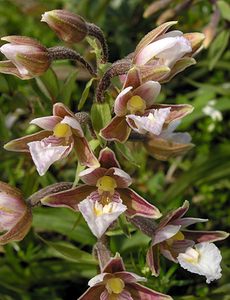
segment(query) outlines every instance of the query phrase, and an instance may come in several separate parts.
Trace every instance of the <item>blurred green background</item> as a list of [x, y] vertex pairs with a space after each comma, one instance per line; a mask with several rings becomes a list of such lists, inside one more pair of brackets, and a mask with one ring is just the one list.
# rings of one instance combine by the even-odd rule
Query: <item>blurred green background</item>
[[[138, 41], [149, 31], [168, 16], [180, 21], [176, 28], [185, 32], [202, 31], [210, 22], [216, 6], [220, 12], [219, 22], [213, 30], [215, 37], [207, 48], [196, 57], [198, 63], [177, 76], [169, 83], [162, 86], [162, 92], [157, 101], [167, 103], [191, 103], [195, 108], [194, 112], [184, 120], [179, 129], [190, 132], [196, 145], [187, 155], [165, 162], [161, 162], [149, 157], [143, 147], [137, 142], [124, 149], [115, 149], [123, 168], [135, 178], [134, 189], [159, 208], [163, 213], [181, 205], [185, 199], [189, 200], [191, 205], [188, 216], [211, 219], [207, 224], [199, 224], [194, 228], [209, 230], [229, 230], [230, 218], [229, 198], [230, 180], [230, 123], [229, 119], [230, 99], [230, 83], [229, 79], [230, 63], [229, 39], [230, 11], [229, 1], [169, 1], [166, 7], [154, 12], [150, 5], [158, 1], [144, 0], [51, 0], [0, 0], [0, 36], [13, 35], [26, 35], [38, 39], [48, 47], [62, 44], [45, 23], [40, 23], [41, 14], [48, 10], [64, 8], [81, 15], [90, 22], [94, 22], [103, 29], [109, 45], [111, 63], [133, 51]], [[68, 209], [52, 209], [43, 207], [34, 209], [34, 227], [24, 241], [8, 245], [0, 248], [0, 300], [34, 300], [38, 299], [61, 300], [74, 300], [86, 290], [88, 280], [96, 274], [98, 266], [91, 254], [95, 239], [80, 216]], [[83, 91], [88, 79], [88, 74], [70, 62], [60, 61], [53, 65], [53, 71], [49, 70], [42, 78], [26, 81], [22, 81], [13, 76], [0, 74], [0, 158], [0, 180], [21, 188], [26, 198], [40, 188], [59, 181], [74, 181], [77, 163], [74, 155], [52, 166], [45, 176], [39, 177], [29, 156], [7, 152], [1, 147], [11, 139], [23, 136], [37, 130], [28, 123], [33, 118], [50, 114], [53, 102], [62, 101], [76, 112]], [[149, 243], [149, 239], [129, 225], [131, 237], [127, 237], [119, 228], [111, 235], [110, 244], [112, 252], [120, 252], [129, 271], [133, 271], [148, 278], [148, 287], [170, 294], [175, 299], [185, 300], [202, 299], [230, 299], [229, 268], [230, 251], [227, 247], [227, 242], [219, 242], [223, 257], [223, 277], [217, 282], [207, 285], [202, 277], [189, 273], [168, 261], [162, 259], [162, 272], [158, 279], [151, 276], [145, 264], [145, 256]], [[89, 60], [94, 61], [94, 56], [87, 41], [73, 47]], [[93, 99], [93, 88], [91, 87], [83, 110], [89, 110]], [[211, 107], [216, 113], [212, 115], [207, 115], [207, 107]]]

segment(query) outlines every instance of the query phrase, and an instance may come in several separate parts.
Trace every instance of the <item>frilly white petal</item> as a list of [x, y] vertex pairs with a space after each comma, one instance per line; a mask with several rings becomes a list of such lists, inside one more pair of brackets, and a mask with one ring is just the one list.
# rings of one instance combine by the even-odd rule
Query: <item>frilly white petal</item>
[[[144, 116], [130, 115], [126, 116], [126, 119], [130, 127], [135, 131], [141, 134], [145, 134], [147, 132], [154, 135], [160, 135], [165, 121], [170, 112], [170, 107], [166, 108], [151, 110], [151, 111], [148, 116]], [[132, 125], [132, 121], [133, 121], [135, 125], [135, 126]], [[130, 119], [132, 120], [131, 122]]]
[[39, 141], [36, 141], [28, 143], [29, 150], [35, 165], [40, 176], [44, 175], [48, 169], [53, 163], [62, 158], [69, 146], [54, 146], [51, 144], [45, 144], [43, 140]]
[[92, 232], [97, 238], [100, 238], [105, 232], [110, 225], [117, 219], [120, 214], [124, 212], [127, 208], [126, 206], [119, 202], [111, 202], [108, 204], [104, 206], [97, 201], [92, 200], [89, 196], [88, 198], [84, 200], [79, 203], [78, 207], [83, 216]]
[[222, 259], [221, 253], [217, 247], [212, 243], [204, 242], [195, 245], [195, 249], [191, 248], [191, 247], [187, 249], [185, 253], [180, 253], [177, 258], [180, 265], [185, 269], [189, 271], [206, 277], [206, 282], [209, 283], [214, 280], [218, 279], [222, 276], [221, 271], [220, 263]]

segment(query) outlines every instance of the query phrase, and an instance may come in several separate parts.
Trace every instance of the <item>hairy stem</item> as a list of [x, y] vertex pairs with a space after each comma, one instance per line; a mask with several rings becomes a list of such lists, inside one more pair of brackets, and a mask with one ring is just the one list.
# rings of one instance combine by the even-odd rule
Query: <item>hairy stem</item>
[[104, 268], [112, 256], [110, 251], [107, 246], [108, 243], [107, 238], [105, 235], [98, 239], [98, 240], [94, 247], [94, 249], [97, 259], [98, 259], [101, 272], [102, 272]]
[[85, 69], [87, 69], [92, 76], [96, 77], [96, 73], [92, 66], [78, 53], [75, 51], [71, 49], [60, 46], [55, 46], [57, 47], [52, 47], [48, 49], [50, 59], [55, 60], [69, 59], [72, 60], [79, 62]]

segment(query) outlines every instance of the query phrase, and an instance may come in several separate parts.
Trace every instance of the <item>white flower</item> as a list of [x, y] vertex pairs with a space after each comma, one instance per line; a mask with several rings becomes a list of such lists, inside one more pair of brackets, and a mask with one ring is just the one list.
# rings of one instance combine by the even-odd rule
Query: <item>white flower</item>
[[209, 283], [214, 280], [218, 279], [222, 276], [221, 271], [220, 263], [222, 259], [221, 253], [217, 247], [212, 243], [207, 242], [203, 242], [195, 245], [195, 249], [190, 247], [186, 251], [185, 253], [180, 253], [177, 258], [180, 265], [185, 269], [189, 271], [206, 277], [206, 282]]
[[98, 238], [100, 238], [105, 232], [110, 225], [117, 219], [120, 214], [124, 212], [127, 208], [127, 207], [120, 202], [113, 202], [113, 201], [105, 205], [104, 206], [97, 201], [92, 200], [89, 196], [88, 198], [80, 202], [78, 206], [79, 210], [82, 214], [93, 234]]

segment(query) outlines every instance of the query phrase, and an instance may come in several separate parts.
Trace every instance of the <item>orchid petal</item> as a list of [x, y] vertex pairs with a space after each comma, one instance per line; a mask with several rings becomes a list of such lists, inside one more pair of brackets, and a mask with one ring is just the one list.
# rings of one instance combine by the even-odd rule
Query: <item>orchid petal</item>
[[81, 185], [77, 187], [67, 190], [60, 192], [55, 193], [48, 195], [41, 199], [41, 203], [48, 206], [55, 207], [66, 207], [72, 209], [76, 211], [79, 211], [78, 206], [79, 203], [83, 200], [87, 198], [95, 189], [94, 187], [91, 187], [87, 185]]
[[195, 245], [195, 249], [191, 248], [188, 248], [185, 253], [180, 253], [178, 257], [179, 264], [185, 269], [189, 271], [206, 277], [206, 282], [209, 283], [214, 280], [220, 279], [221, 275], [221, 270], [220, 263], [222, 259], [221, 253], [217, 247], [212, 243], [203, 242]]
[[88, 168], [79, 173], [79, 176], [82, 181], [87, 184], [92, 186], [96, 186], [98, 179], [104, 176], [107, 171], [107, 169], [99, 167], [100, 168]]
[[83, 137], [84, 135], [83, 131], [82, 130], [81, 126], [78, 121], [74, 118], [73, 117], [65, 116], [61, 122], [62, 124], [66, 124], [70, 126], [73, 130], [74, 128], [74, 133], [79, 137]]
[[122, 188], [126, 188], [130, 185], [132, 184], [132, 180], [130, 176], [125, 172], [122, 169], [118, 168], [111, 168], [107, 171], [106, 175], [109, 176], [113, 177], [116, 181], [117, 185], [117, 187]]
[[154, 219], [160, 218], [161, 214], [157, 208], [151, 204], [149, 203], [143, 198], [132, 190], [130, 189], [117, 189], [118, 192], [123, 202], [127, 207], [127, 209], [126, 213], [129, 217], [133, 217], [139, 215], [139, 216], [143, 216], [149, 218], [156, 218]]
[[4, 145], [4, 149], [8, 150], [9, 151], [25, 152], [29, 152], [28, 142], [29, 143], [35, 141], [39, 141], [45, 138], [50, 136], [52, 133], [53, 132], [43, 130], [43, 131], [38, 132], [27, 136], [16, 139], [13, 140]]
[[180, 225], [184, 228], [196, 223], [203, 222], [207, 222], [208, 220], [209, 219], [193, 218], [188, 217], [186, 218], [178, 219], [170, 223], [173, 225]]
[[128, 283], [126, 286], [126, 290], [128, 290], [131, 294], [134, 300], [135, 299], [154, 300], [167, 300], [172, 299], [170, 296], [160, 293], [145, 287], [139, 284], [135, 283]]
[[108, 169], [112, 167], [120, 168], [120, 165], [116, 158], [115, 154], [112, 150], [107, 147], [100, 151], [99, 157], [98, 159], [100, 164], [102, 168], [104, 168]]
[[106, 265], [103, 270], [103, 273], [111, 273], [113, 274], [117, 272], [121, 272], [125, 271], [125, 267], [122, 259], [118, 253], [116, 253], [115, 257], [111, 258], [110, 260]]
[[103, 285], [98, 285], [91, 287], [82, 295], [77, 299], [80, 300], [92, 300], [92, 299], [96, 300], [100, 300], [100, 296], [104, 290], [105, 288], [105, 286]]
[[57, 116], [63, 119], [65, 116], [69, 116], [70, 117], [75, 118], [75, 116], [73, 112], [66, 106], [63, 103], [59, 102], [57, 103], [55, 103], [53, 107], [53, 115], [56, 116]]
[[190, 239], [196, 242], [196, 243], [207, 242], [213, 242], [222, 240], [226, 239], [229, 235], [229, 233], [222, 231], [197, 231], [187, 230], [183, 230], [183, 233], [186, 239]]
[[74, 135], [73, 137], [74, 141], [74, 145], [78, 159], [80, 163], [80, 164], [95, 168], [99, 167], [100, 165], [98, 161], [90, 147], [88, 142], [87, 141], [84, 137], [79, 137]]
[[88, 198], [79, 203], [78, 207], [83, 216], [92, 232], [97, 238], [100, 238], [105, 232], [112, 223], [117, 219], [120, 214], [124, 212], [127, 208], [126, 206], [121, 203], [115, 202], [110, 202], [110, 203], [103, 206], [103, 205], [96, 201], [92, 200], [90, 196]]
[[136, 95], [140, 96], [146, 103], [147, 108], [148, 107], [152, 105], [154, 101], [158, 96], [160, 92], [161, 88], [161, 85], [156, 81], [148, 81], [146, 82], [134, 90], [133, 94]]
[[151, 245], [155, 245], [160, 243], [171, 238], [172, 237], [180, 230], [181, 226], [179, 225], [167, 225], [163, 227], [163, 228], [156, 231], [153, 240], [153, 244]]
[[141, 282], [145, 282], [148, 280], [144, 277], [143, 277], [131, 272], [121, 271], [123, 272], [116, 272], [116, 277], [118, 277], [124, 281], [125, 283], [129, 283], [141, 281]]
[[127, 74], [124, 78], [124, 84], [123, 89], [125, 89], [127, 87], [132, 86], [134, 89], [141, 85], [141, 79], [139, 67], [135, 66], [129, 70]]
[[99, 274], [95, 276], [91, 279], [89, 280], [88, 284], [91, 288], [92, 287], [98, 284], [103, 282], [104, 278], [107, 274], [108, 273], [102, 273], [100, 274]]
[[33, 124], [38, 126], [43, 129], [51, 131], [53, 131], [53, 130], [55, 126], [56, 125], [62, 121], [63, 120], [59, 117], [55, 116], [49, 116], [47, 117], [42, 117], [34, 119], [29, 123], [32, 124]]
[[121, 91], [115, 100], [114, 105], [114, 111], [117, 116], [122, 116], [126, 115], [127, 111], [127, 104], [129, 100], [132, 96], [132, 93], [130, 92], [133, 88], [134, 87], [130, 86]]
[[105, 139], [110, 141], [114, 140], [123, 143], [127, 140], [130, 134], [131, 130], [128, 125], [126, 121], [125, 117], [123, 117], [115, 116], [107, 126], [101, 130], [100, 135]]
[[160, 270], [159, 250], [159, 249], [158, 245], [151, 245], [149, 249], [148, 250], [146, 260], [147, 264], [149, 267], [151, 271], [153, 276], [159, 276]]
[[61, 159], [69, 154], [69, 150], [67, 153], [67, 150], [71, 147], [69, 146], [57, 146], [50, 143], [47, 144], [44, 139], [41, 141], [36, 141], [28, 143], [29, 150], [36, 167], [38, 172], [40, 176], [44, 175], [50, 166], [55, 162]]

